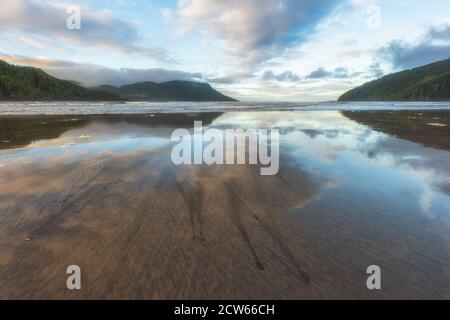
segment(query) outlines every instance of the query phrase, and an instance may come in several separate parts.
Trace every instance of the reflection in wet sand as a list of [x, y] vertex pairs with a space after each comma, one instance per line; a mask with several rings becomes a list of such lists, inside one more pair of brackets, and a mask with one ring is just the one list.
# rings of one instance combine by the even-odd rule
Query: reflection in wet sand
[[[43, 297], [158, 298], [251, 296], [255, 294], [261, 296], [293, 297], [305, 289], [304, 276], [308, 271], [299, 269], [299, 263], [289, 248], [280, 223], [287, 219], [278, 211], [271, 212], [263, 206], [263, 199], [269, 196], [279, 203], [290, 193], [293, 198], [295, 191], [276, 181], [277, 177], [259, 177], [259, 171], [240, 166], [224, 171], [219, 167], [191, 168], [177, 168], [170, 165], [170, 160], [155, 153], [152, 157], [146, 154], [130, 154], [110, 160], [98, 158], [69, 167], [51, 163], [52, 168], [32, 169], [9, 177], [13, 183], [0, 191], [8, 203], [2, 207], [1, 245], [4, 257], [2, 267], [2, 298], [22, 297], [35, 298]], [[80, 264], [86, 277], [84, 290], [75, 295], [64, 290], [64, 265], [71, 262]], [[296, 206], [307, 195], [295, 199]], [[246, 197], [236, 196], [245, 191]], [[24, 242], [24, 237], [30, 237], [31, 241]], [[277, 279], [280, 271], [285, 275]]]
[[440, 148], [446, 150], [450, 150], [450, 111], [446, 110], [434, 111], [436, 110], [416, 111], [402, 111], [397, 110], [393, 111], [341, 111], [345, 116], [360, 123], [367, 125], [374, 129], [388, 134], [397, 136], [404, 139], [422, 144], [429, 147]]
[[[156, 127], [175, 128], [192, 126], [193, 120], [198, 120], [208, 124], [222, 114], [217, 112], [209, 113], [181, 113], [177, 114], [171, 113], [164, 113], [144, 115], [135, 115], [131, 114], [125, 115], [83, 115], [61, 116], [50, 115], [42, 116], [6, 116], [0, 117], [0, 149], [5, 149], [23, 147], [40, 140], [51, 139], [58, 139], [65, 132], [69, 130], [79, 128], [94, 123], [97, 130], [99, 127], [99, 123], [108, 124], [107, 132], [121, 132], [121, 125], [128, 124], [133, 124], [138, 125], [143, 128], [150, 127], [154, 129]], [[138, 130], [136, 126], [132, 133], [142, 133], [143, 130]], [[88, 138], [90, 137], [82, 134], [81, 138]], [[115, 129], [110, 125], [115, 124]]]
[[[90, 118], [51, 137], [34, 138], [28, 147], [0, 150], [0, 298], [151, 298], [155, 299], [172, 298], [281, 298], [290, 299], [315, 298], [450, 298], [449, 254], [450, 250], [450, 197], [444, 192], [450, 175], [449, 151], [425, 148], [419, 144], [394, 137], [348, 119], [339, 112], [312, 112], [261, 112], [191, 115], [188, 121], [174, 124], [160, 119], [144, 123], [122, 120], [116, 115], [114, 121]], [[258, 166], [174, 166], [170, 159], [171, 143], [169, 139], [171, 131], [176, 126], [192, 126], [194, 119], [209, 119], [209, 126], [221, 129], [235, 127], [278, 127], [282, 133], [280, 170], [277, 176], [260, 176]], [[374, 292], [366, 289], [366, 267], [377, 263], [382, 269], [382, 291]], [[66, 266], [78, 264], [82, 271], [82, 290], [74, 292], [66, 290]]]

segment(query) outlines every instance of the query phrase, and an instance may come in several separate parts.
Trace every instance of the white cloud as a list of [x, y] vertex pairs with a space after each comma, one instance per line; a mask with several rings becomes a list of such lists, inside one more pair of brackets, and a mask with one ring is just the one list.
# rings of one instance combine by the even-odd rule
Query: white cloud
[[386, 60], [392, 64], [394, 70], [399, 70], [413, 68], [434, 62], [440, 60], [446, 59], [450, 57], [450, 24], [431, 27], [424, 36], [411, 43], [406, 42], [400, 39], [392, 41], [387, 45], [381, 48], [378, 52], [378, 57], [382, 60]]
[[338, 0], [231, 0], [228, 1], [217, 0], [179, 0], [177, 10], [164, 9], [163, 15], [181, 28], [194, 30], [215, 38], [222, 42], [222, 49], [225, 54], [234, 59], [240, 68], [246, 67], [250, 70], [262, 63], [274, 57], [281, 55], [284, 51], [301, 43], [313, 32], [320, 21], [325, 17], [342, 1]]
[[69, 30], [66, 26], [66, 21], [69, 15], [66, 11], [69, 4], [61, 2], [55, 3], [46, 3], [27, 0], [0, 0], [0, 29], [11, 37], [26, 36], [29, 40], [38, 37], [47, 41], [56, 41], [84, 47], [105, 49], [127, 54], [137, 54], [163, 62], [172, 62], [165, 49], [157, 47], [145, 46], [140, 43], [138, 33], [133, 24], [117, 18], [110, 12], [105, 10], [93, 11], [83, 7], [81, 11], [81, 30]]

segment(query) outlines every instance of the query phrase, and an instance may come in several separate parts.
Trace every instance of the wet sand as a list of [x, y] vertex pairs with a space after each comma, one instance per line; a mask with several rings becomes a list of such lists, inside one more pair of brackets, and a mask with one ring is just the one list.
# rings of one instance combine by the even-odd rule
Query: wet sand
[[374, 129], [412, 141], [420, 143], [428, 147], [450, 150], [450, 110], [432, 111], [427, 110], [421, 111], [414, 111], [408, 110], [404, 111], [398, 110], [394, 111], [343, 111], [342, 113], [348, 118], [367, 125]]
[[[384, 179], [381, 183], [352, 160], [344, 159], [346, 166], [332, 167], [344, 153], [343, 146], [326, 145], [319, 137], [323, 134], [329, 143], [338, 136], [328, 126], [335, 119], [323, 120], [321, 129], [301, 126], [307, 119], [306, 114], [244, 114], [237, 113], [228, 115], [214, 114], [167, 116], [154, 115], [144, 122], [141, 118], [118, 116], [81, 118], [51, 136], [27, 139], [32, 143], [3, 147], [0, 164], [0, 298], [5, 299], [349, 299], [450, 299], [450, 241], [449, 196], [444, 192], [447, 180], [429, 181], [435, 201], [426, 214], [418, 204], [413, 206], [410, 199], [417, 198], [417, 190], [395, 185], [391, 194], [382, 184], [396, 185], [390, 170], [401, 171], [400, 163], [374, 173]], [[277, 123], [287, 140], [282, 143], [279, 175], [260, 176], [259, 166], [238, 165], [230, 166], [174, 166], [170, 159], [171, 144], [167, 140], [173, 128], [192, 125], [193, 119], [201, 119], [217, 128], [255, 121], [259, 125], [277, 118], [285, 120], [295, 118], [300, 122], [284, 127]], [[427, 149], [410, 141], [380, 137], [377, 153], [387, 152], [386, 141], [402, 144], [394, 148], [423, 152], [434, 159], [423, 165], [449, 176], [448, 151]], [[366, 267], [377, 263], [382, 269], [382, 291], [371, 291], [366, 288]], [[82, 273], [82, 290], [69, 291], [66, 287], [66, 267], [73, 264], [80, 265]], [[358, 150], [366, 166], [375, 161], [373, 150]], [[300, 136], [316, 148], [299, 155], [296, 148], [306, 146]], [[9, 137], [27, 135], [13, 126]], [[370, 129], [354, 124], [363, 137]], [[346, 180], [329, 172], [350, 173]], [[341, 121], [352, 121], [336, 114], [330, 114]], [[342, 132], [349, 130], [348, 123], [343, 122]], [[61, 128], [60, 118], [55, 118], [57, 127]], [[363, 182], [359, 174], [368, 177]]]

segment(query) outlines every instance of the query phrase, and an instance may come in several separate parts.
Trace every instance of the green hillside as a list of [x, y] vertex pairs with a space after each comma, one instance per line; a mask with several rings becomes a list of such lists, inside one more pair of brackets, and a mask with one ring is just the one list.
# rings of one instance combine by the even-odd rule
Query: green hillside
[[106, 85], [97, 88], [95, 89], [117, 94], [123, 99], [135, 101], [219, 101], [235, 101], [235, 100], [213, 89], [209, 84], [189, 81], [170, 81], [162, 83], [148, 82], [143, 82], [117, 87]]
[[342, 101], [446, 101], [450, 100], [450, 59], [449, 59], [416, 68], [388, 75], [377, 80], [369, 82], [359, 87], [353, 89], [345, 93], [337, 100]]
[[120, 98], [114, 94], [88, 89], [68, 81], [58, 79], [49, 75], [43, 71], [37, 68], [12, 65], [0, 60], [0, 100], [69, 100], [73, 101], [80, 100], [120, 100]]

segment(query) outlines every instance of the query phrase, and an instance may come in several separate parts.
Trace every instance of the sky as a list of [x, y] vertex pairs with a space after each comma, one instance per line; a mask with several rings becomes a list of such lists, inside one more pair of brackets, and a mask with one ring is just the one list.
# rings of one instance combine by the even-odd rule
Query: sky
[[345, 91], [386, 74], [415, 67], [450, 57], [450, 0], [226, 0], [91, 0], [52, 1], [38, 0], [0, 0], [0, 59], [11, 63], [38, 67], [57, 77], [74, 81], [90, 87], [106, 84], [118, 86], [142, 81], [186, 80], [208, 82], [218, 90], [242, 101], [297, 101], [308, 102], [336, 100]]

